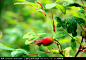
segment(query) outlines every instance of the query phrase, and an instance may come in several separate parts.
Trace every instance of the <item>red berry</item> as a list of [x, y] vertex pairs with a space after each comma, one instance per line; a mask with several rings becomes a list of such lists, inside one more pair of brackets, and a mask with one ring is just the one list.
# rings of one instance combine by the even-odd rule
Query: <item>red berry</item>
[[42, 40], [44, 46], [47, 46], [53, 43], [54, 40], [53, 37], [44, 37]]

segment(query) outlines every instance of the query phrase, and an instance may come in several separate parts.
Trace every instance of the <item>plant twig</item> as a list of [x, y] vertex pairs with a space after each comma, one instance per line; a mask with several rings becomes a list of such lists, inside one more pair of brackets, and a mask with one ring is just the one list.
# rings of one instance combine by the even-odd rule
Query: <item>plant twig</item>
[[81, 57], [81, 55], [86, 51], [82, 51], [82, 52], [79, 57]]
[[69, 34], [65, 29], [63, 29], [68, 35], [76, 41], [83, 47], [83, 44], [76, 39], [74, 38], [70, 35]]
[[[84, 7], [85, 13], [86, 14], [86, 11], [84, 2], [81, 0], [82, 3]], [[86, 15], [83, 16], [85, 16], [85, 29], [86, 27]]]
[[52, 17], [53, 23], [53, 30], [55, 33], [55, 26], [53, 16], [52, 8], [51, 10]]
[[84, 29], [84, 27], [80, 24], [79, 24], [82, 29], [83, 31]]
[[58, 41], [59, 46], [60, 44], [61, 50], [62, 52], [62, 47], [58, 40], [54, 39], [57, 43]]
[[[79, 53], [81, 50], [82, 52], [81, 48], [81, 45], [80, 45], [78, 50], [76, 54], [75, 53], [75, 58]], [[83, 42], [83, 36], [81, 42], [82, 44]]]
[[[33, 53], [35, 54], [29, 54], [32, 55], [38, 55], [38, 53]], [[44, 52], [47, 53], [51, 53], [49, 52]]]

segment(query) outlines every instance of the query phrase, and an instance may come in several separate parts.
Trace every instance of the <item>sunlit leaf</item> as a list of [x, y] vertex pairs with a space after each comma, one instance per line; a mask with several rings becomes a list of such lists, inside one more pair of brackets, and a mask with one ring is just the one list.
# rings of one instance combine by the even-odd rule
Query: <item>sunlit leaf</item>
[[38, 36], [33, 32], [29, 32], [23, 36], [23, 39], [35, 40], [34, 39], [36, 40], [36, 37], [38, 40], [39, 36]]
[[37, 35], [41, 36], [42, 35], [47, 34], [45, 33], [38, 33]]
[[25, 45], [28, 45], [35, 42], [36, 41], [31, 40], [33, 41], [26, 40], [25, 43]]
[[50, 4], [46, 4], [45, 7], [46, 9], [50, 9], [56, 6], [56, 3], [52, 3]]
[[62, 12], [65, 14], [66, 14], [66, 10], [64, 6], [59, 4], [57, 4], [56, 7], [57, 8]]
[[28, 57], [29, 56], [29, 52], [28, 52], [23, 49], [16, 49], [15, 51], [11, 52], [12, 57]]
[[15, 49], [9, 47], [3, 46], [5, 45], [0, 44], [0, 49], [8, 50], [12, 50], [10, 51], [15, 50]]

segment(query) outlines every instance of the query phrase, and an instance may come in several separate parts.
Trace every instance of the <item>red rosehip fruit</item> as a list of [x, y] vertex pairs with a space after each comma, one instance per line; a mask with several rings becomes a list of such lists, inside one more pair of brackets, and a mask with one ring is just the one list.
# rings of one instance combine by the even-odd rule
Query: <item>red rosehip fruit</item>
[[46, 46], [47, 46], [53, 43], [54, 41], [53, 37], [44, 37], [42, 40], [43, 45]]

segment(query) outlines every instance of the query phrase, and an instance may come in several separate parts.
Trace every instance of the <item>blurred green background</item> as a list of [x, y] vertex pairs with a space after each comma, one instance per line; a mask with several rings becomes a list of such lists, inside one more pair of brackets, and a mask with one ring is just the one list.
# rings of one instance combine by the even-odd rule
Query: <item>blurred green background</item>
[[[25, 45], [25, 40], [23, 40], [24, 33], [25, 34], [29, 32], [42, 33], [46, 33], [46, 34], [42, 36], [44, 37], [49, 36], [53, 36], [54, 33], [53, 33], [51, 25], [53, 24], [49, 22], [51, 22], [51, 14], [50, 10], [45, 10], [47, 15], [48, 15], [49, 19], [42, 14], [42, 13], [38, 11], [34, 8], [30, 6], [26, 5], [14, 5], [15, 2], [16, 4], [16, 0], [0, 0], [0, 30], [3, 34], [2, 38], [0, 39], [0, 43], [3, 43], [5, 46], [17, 49], [19, 48], [24, 49], [27, 51], [29, 51], [31, 54], [36, 53], [38, 52], [36, 51], [46, 51], [47, 53], [48, 49], [46, 47], [42, 46], [33, 45], [29, 46]], [[67, 10], [65, 15], [59, 10], [55, 8], [54, 10], [53, 8], [53, 12], [54, 16], [57, 16], [61, 18], [62, 19], [64, 19], [70, 17], [75, 16], [79, 17], [84, 18], [84, 17], [85, 16], [80, 13], [78, 13], [79, 8], [78, 7], [76, 8], [77, 7], [73, 7]], [[66, 37], [58, 40], [60, 41], [60, 42], [63, 47], [63, 49], [67, 47], [70, 47], [70, 39], [72, 38]], [[0, 57], [11, 57], [11, 51], [4, 50], [0, 50]], [[56, 1], [57, 0], [37, 0], [44, 6], [48, 3], [52, 3]], [[48, 53], [49, 57], [61, 57], [59, 56], [61, 55], [57, 54]], [[70, 55], [73, 56], [75, 55], [76, 51], [72, 51], [71, 49]], [[81, 4], [82, 5], [81, 1], [79, 0], [73, 0], [76, 2]], [[33, 3], [37, 3], [33, 1], [35, 0], [26, 0]], [[57, 3], [63, 3], [63, 1], [62, 0]], [[37, 55], [32, 55], [34, 56], [30, 56], [33, 57], [37, 57]], [[53, 43], [52, 46], [56, 47], [55, 43], [54, 45]], [[81, 56], [85, 56], [85, 52], [84, 54]], [[55, 24], [57, 23], [55, 20]], [[78, 45], [77, 43], [77, 47], [78, 49]], [[81, 29], [80, 27], [77, 28]], [[71, 2], [71, 1], [72, 0], [68, 1]], [[86, 6], [86, 1], [85, 4]]]

